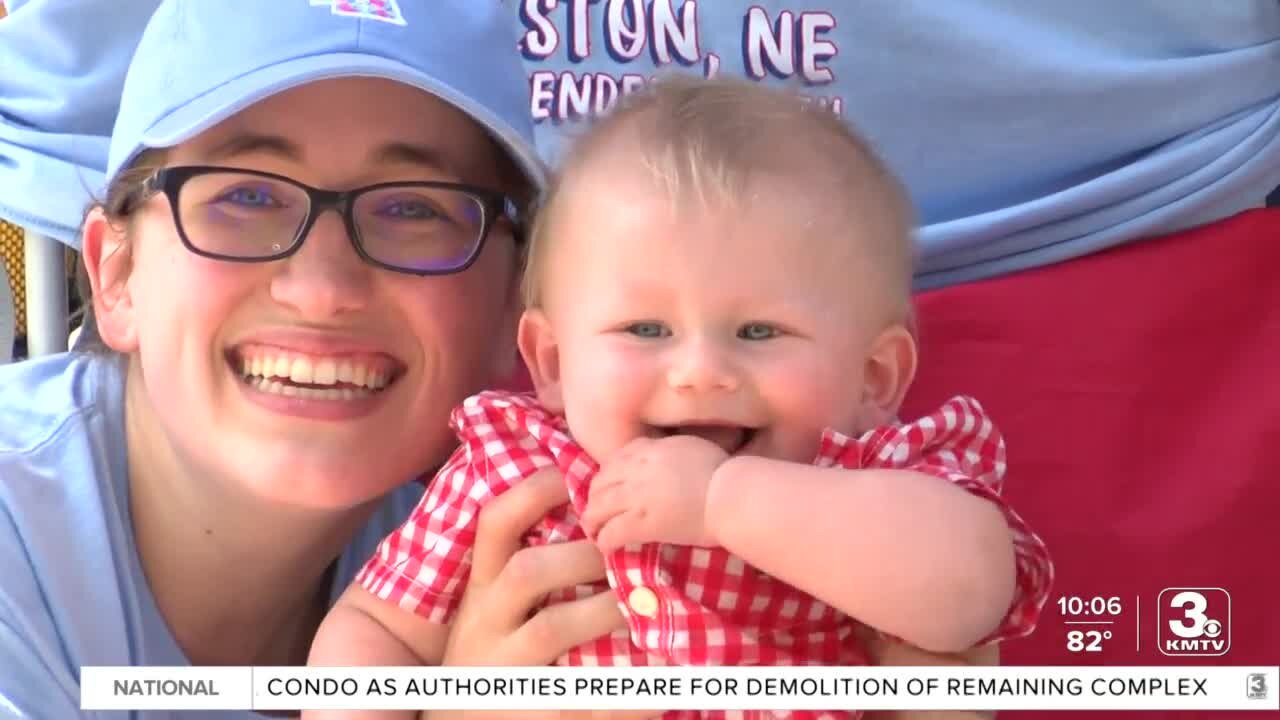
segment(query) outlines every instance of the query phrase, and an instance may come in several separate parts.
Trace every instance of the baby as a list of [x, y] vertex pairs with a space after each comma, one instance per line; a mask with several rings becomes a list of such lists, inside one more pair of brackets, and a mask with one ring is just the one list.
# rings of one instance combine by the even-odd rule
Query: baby
[[[854, 665], [871, 663], [862, 640], [869, 631], [934, 652], [952, 652], [1031, 632], [1047, 594], [1052, 569], [1042, 543], [998, 496], [1005, 467], [1002, 439], [975, 400], [957, 396], [925, 418], [904, 424], [895, 417], [918, 362], [911, 318], [912, 218], [904, 191], [867, 146], [838, 117], [787, 92], [744, 81], [671, 77], [630, 96], [573, 144], [532, 231], [526, 269], [526, 303], [517, 339], [536, 391], [533, 395], [487, 392], [468, 399], [452, 416], [462, 444], [402, 530], [387, 539], [322, 627], [313, 665], [437, 664], [467, 578], [478, 513], [485, 502], [546, 465], [557, 466], [565, 475], [572, 503], [543, 521], [530, 544], [592, 538], [605, 556], [608, 580], [629, 628], [571, 651], [559, 661], [568, 665]], [[851, 712], [678, 712], [663, 718], [851, 718]], [[601, 590], [583, 586], [547, 602], [568, 600]]]

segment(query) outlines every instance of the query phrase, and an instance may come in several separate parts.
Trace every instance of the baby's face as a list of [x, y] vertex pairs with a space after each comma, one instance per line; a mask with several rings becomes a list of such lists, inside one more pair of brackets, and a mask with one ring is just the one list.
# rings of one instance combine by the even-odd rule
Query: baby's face
[[560, 218], [545, 267], [544, 320], [554, 340], [558, 377], [539, 388], [544, 400], [563, 410], [574, 436], [593, 457], [603, 461], [632, 439], [683, 433], [700, 435], [729, 451], [808, 463], [814, 458], [823, 428], [854, 434], [867, 424], [867, 359], [884, 326], [889, 298], [877, 297], [871, 264], [850, 240], [847, 226], [839, 237], [820, 201], [776, 197], [741, 203], [740, 210], [715, 207], [685, 210], [678, 216], [665, 196], [640, 185], [625, 193], [615, 185], [609, 194], [623, 202], [570, 201]]

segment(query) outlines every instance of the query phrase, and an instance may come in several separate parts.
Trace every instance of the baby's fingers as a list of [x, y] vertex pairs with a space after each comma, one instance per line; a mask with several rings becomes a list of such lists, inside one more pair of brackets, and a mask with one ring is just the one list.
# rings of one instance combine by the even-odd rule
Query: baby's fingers
[[653, 540], [645, 525], [645, 511], [637, 509], [632, 509], [618, 513], [611, 517], [604, 523], [595, 536], [595, 543], [602, 553], [607, 554], [626, 545], [645, 542]]
[[615, 517], [628, 510], [627, 494], [622, 485], [616, 484], [597, 487], [593, 482], [586, 508], [581, 516], [580, 521], [588, 537], [595, 539], [603, 526]]

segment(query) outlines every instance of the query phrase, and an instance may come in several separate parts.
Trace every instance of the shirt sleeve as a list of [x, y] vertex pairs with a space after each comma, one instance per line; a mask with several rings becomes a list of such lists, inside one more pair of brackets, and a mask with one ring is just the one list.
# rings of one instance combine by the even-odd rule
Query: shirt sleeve
[[875, 438], [864, 450], [864, 454], [877, 458], [880, 466], [891, 466], [929, 474], [950, 482], [996, 505], [1006, 519], [1014, 545], [1016, 577], [1015, 594], [1009, 609], [999, 626], [978, 644], [984, 644], [1029, 635], [1035, 628], [1052, 584], [1053, 567], [1045, 544], [1001, 496], [1006, 468], [1004, 440], [977, 401], [971, 398], [957, 397], [947, 402], [935, 413], [910, 424], [895, 427], [890, 433]]
[[534, 441], [529, 426], [541, 422], [541, 415], [530, 415], [531, 400], [503, 392], [485, 391], [469, 398], [452, 412], [451, 424], [461, 441], [459, 448], [429, 484], [426, 493], [400, 529], [388, 536], [356, 577], [356, 583], [374, 595], [438, 624], [450, 622], [469, 577], [479, 512], [485, 504], [542, 467], [554, 464], [553, 458]]
[[471, 568], [471, 550], [474, 543], [478, 512], [485, 501], [493, 497], [496, 489], [487, 482], [487, 474], [472, 464], [473, 453], [469, 444], [463, 444], [428, 485], [425, 494], [402, 526], [382, 541], [373, 555], [356, 576], [355, 582], [372, 594], [437, 623], [449, 623], [459, 601]]
[[27, 549], [7, 513], [4, 503], [0, 502], [0, 580], [0, 718], [7, 720], [33, 720], [45, 718], [79, 718], [86, 720], [102, 717], [100, 713], [79, 710], [79, 669], [68, 659], [68, 651], [51, 616], [50, 599], [43, 596], [26, 556]]
[[11, 624], [12, 618], [0, 617], [0, 689], [0, 718], [7, 720], [33, 720], [52, 717], [67, 718], [94, 718], [97, 714], [82, 712], [79, 708], [78, 683], [73, 683], [66, 668], [61, 671], [49, 664], [50, 658], [39, 651], [33, 638], [27, 637]]

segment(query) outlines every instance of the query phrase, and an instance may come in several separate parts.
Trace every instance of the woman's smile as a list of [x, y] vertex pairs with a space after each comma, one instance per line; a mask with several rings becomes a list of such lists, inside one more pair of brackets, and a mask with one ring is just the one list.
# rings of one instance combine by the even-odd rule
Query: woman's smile
[[363, 352], [314, 353], [268, 345], [240, 345], [227, 353], [227, 362], [252, 401], [275, 412], [324, 420], [343, 420], [363, 416], [378, 407], [380, 398], [406, 372], [404, 363], [385, 353]]

